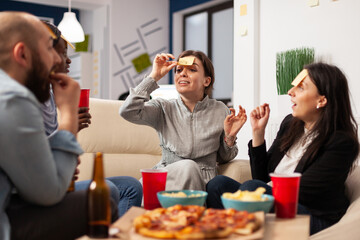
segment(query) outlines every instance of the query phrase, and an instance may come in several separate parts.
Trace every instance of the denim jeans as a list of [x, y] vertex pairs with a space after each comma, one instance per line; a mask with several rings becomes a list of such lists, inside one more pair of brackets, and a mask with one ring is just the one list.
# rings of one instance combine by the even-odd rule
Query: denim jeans
[[[222, 175], [218, 175], [210, 181], [208, 183], [206, 186], [206, 191], [208, 192], [208, 196], [206, 201], [207, 207], [212, 208], [216, 208], [220, 209], [224, 208], [222, 204], [220, 196], [226, 192], [235, 192], [240, 189], [240, 190], [244, 190], [255, 191], [259, 187], [264, 187], [266, 190], [266, 194], [272, 195], [272, 187], [268, 185], [264, 182], [259, 180], [251, 180], [247, 181], [242, 184], [228, 177]], [[333, 223], [321, 218], [311, 215], [310, 211], [304, 206], [298, 203], [298, 207], [297, 214], [303, 214], [310, 215], [310, 235], [314, 234], [326, 228], [331, 226]], [[274, 213], [274, 207], [269, 211]]]
[[[110, 177], [106, 178], [106, 182], [110, 189], [111, 198], [113, 199], [118, 206], [118, 211], [120, 217], [129, 209], [133, 206], [141, 206], [142, 196], [142, 186], [140, 182], [136, 179], [132, 177], [126, 176], [117, 176], [115, 177]], [[76, 191], [81, 190], [87, 189], [91, 181], [87, 180], [85, 181], [75, 182], [75, 187]]]

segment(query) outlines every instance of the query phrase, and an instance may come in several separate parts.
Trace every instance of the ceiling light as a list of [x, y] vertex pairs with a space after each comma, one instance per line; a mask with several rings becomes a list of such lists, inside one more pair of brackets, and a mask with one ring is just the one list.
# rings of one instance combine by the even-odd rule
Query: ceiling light
[[77, 19], [75, 13], [71, 12], [71, 0], [69, 0], [69, 8], [68, 12], [65, 12], [63, 18], [58, 26], [59, 29], [64, 37], [70, 42], [76, 43], [77, 42], [82, 42], [85, 40], [84, 33], [83, 29]]

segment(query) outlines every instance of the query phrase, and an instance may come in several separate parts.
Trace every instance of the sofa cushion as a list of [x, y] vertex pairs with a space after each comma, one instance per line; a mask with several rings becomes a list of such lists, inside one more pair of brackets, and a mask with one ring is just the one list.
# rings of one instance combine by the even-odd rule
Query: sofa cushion
[[91, 179], [92, 175], [93, 161], [93, 152], [104, 152], [104, 169], [106, 177], [115, 176], [132, 176], [140, 179], [140, 173], [139, 169], [152, 167], [161, 160], [161, 149], [159, 145], [159, 139], [157, 133], [153, 128], [146, 126], [132, 124], [121, 117], [118, 112], [120, 107], [124, 101], [98, 99], [90, 98], [90, 112], [92, 116], [90, 127], [82, 130], [78, 133], [78, 140], [85, 153], [80, 157], [81, 163], [79, 167], [80, 171], [79, 180], [84, 180]]
[[252, 179], [251, 174], [249, 160], [245, 160], [235, 159], [227, 163], [218, 165], [218, 173], [222, 175], [225, 175], [241, 183], [242, 183], [248, 180]]
[[[104, 173], [106, 177], [119, 176], [130, 176], [134, 177], [138, 179], [141, 177], [140, 168], [151, 168], [160, 161], [161, 157], [160, 155], [140, 154], [116, 154], [108, 153], [104, 155]], [[93, 169], [94, 153], [84, 153], [81, 157], [81, 163], [79, 167], [80, 172], [78, 181], [84, 180], [92, 179]]]
[[360, 197], [360, 167], [359, 165], [355, 167], [349, 176], [346, 181], [346, 193], [351, 203], [352, 202], [353, 202]]
[[115, 153], [142, 154], [161, 155], [161, 149], [159, 145], [159, 139], [155, 130], [151, 127], [133, 124], [120, 117], [119, 112], [119, 107], [122, 105], [123, 101], [106, 100], [91, 98], [90, 101], [90, 112], [92, 116], [90, 127], [79, 132], [78, 139], [84, 151], [88, 153], [94, 152]]
[[346, 188], [347, 194], [351, 203], [346, 213], [339, 222], [332, 226], [310, 237], [311, 240], [330, 240], [347, 239], [345, 240], [359, 239], [360, 233], [359, 222], [360, 224], [360, 166], [357, 166], [349, 176], [346, 182]]

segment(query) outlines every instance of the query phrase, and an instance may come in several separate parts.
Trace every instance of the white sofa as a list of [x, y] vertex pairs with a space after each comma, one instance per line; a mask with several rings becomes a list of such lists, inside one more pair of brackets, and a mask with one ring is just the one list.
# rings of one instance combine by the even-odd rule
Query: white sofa
[[[123, 101], [111, 100], [105, 100], [90, 98], [90, 112], [92, 115], [92, 123], [89, 128], [82, 130], [78, 135], [78, 139], [85, 153], [81, 157], [80, 171], [79, 180], [90, 179], [92, 175], [93, 161], [93, 153], [99, 151], [104, 153], [105, 174], [107, 177], [112, 176], [132, 176], [139, 179], [141, 177], [140, 168], [150, 168], [156, 164], [161, 158], [161, 150], [158, 137], [154, 129], [146, 126], [135, 125], [125, 120], [119, 116], [118, 111]], [[313, 240], [317, 240], [360, 239], [360, 167], [357, 166], [347, 181], [347, 193], [351, 201], [351, 204], [343, 218], [336, 224], [310, 237]], [[251, 179], [250, 169], [248, 160], [234, 160], [229, 163], [219, 166], [219, 173], [230, 177], [240, 182]]]

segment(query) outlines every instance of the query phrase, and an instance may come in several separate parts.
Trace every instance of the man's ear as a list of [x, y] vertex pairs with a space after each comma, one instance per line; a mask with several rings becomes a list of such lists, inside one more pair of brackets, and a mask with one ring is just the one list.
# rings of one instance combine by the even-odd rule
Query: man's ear
[[17, 63], [25, 68], [27, 68], [30, 64], [31, 66], [31, 53], [29, 48], [22, 42], [19, 42], [14, 46], [13, 51], [13, 57], [14, 59]]

